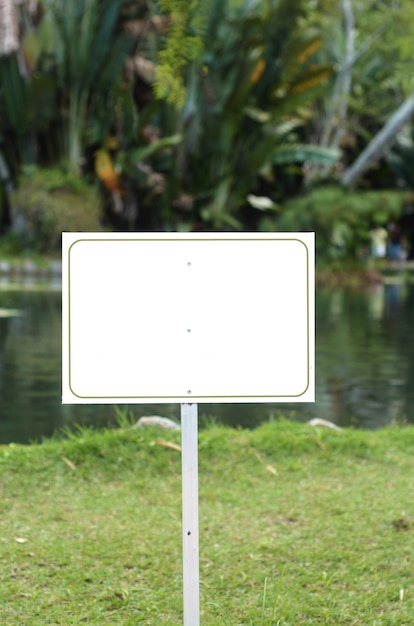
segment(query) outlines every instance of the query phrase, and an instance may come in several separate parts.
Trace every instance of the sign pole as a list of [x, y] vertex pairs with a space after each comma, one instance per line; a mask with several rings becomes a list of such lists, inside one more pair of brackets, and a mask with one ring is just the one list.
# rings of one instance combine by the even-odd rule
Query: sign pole
[[198, 509], [198, 404], [181, 404], [182, 455], [182, 507], [183, 541], [183, 582], [184, 604], [184, 626], [200, 626], [199, 573], [199, 532]]

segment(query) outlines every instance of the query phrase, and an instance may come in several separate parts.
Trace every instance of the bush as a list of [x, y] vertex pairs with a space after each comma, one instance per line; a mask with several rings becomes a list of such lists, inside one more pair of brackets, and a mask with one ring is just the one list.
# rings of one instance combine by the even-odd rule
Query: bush
[[277, 230], [308, 231], [315, 231], [317, 235], [316, 240], [316, 250], [319, 261], [350, 260], [354, 261], [363, 258], [369, 249], [370, 236], [369, 232], [375, 225], [384, 225], [393, 219], [397, 219], [402, 215], [406, 193], [399, 191], [348, 191], [336, 186], [325, 186], [314, 189], [308, 193], [286, 202], [284, 209], [275, 225]]
[[60, 248], [61, 236], [62, 231], [96, 231], [101, 229], [100, 220], [100, 204], [98, 195], [95, 189], [79, 178], [60, 169], [37, 169], [31, 168], [25, 170], [19, 182], [18, 188], [12, 193], [11, 201], [12, 231], [22, 238], [24, 245], [40, 252], [54, 252]]

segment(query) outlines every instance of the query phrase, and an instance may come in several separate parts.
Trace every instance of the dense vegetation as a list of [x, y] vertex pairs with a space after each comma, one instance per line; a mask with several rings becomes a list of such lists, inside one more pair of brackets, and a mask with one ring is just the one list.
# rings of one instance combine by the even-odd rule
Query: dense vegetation
[[[103, 228], [129, 230], [275, 230], [307, 228], [317, 230], [320, 243], [319, 258], [329, 260], [335, 256], [334, 240], [338, 232], [344, 233], [342, 256], [356, 258], [368, 245], [370, 228], [404, 216], [405, 235], [411, 237], [414, 142], [411, 118], [414, 107], [412, 36], [414, 9], [411, 0], [78, 0], [69, 3], [62, 0], [0, 0], [0, 225], [3, 235], [16, 234], [21, 245], [47, 250], [57, 245], [60, 230], [82, 229]], [[59, 203], [75, 190], [86, 199]], [[94, 212], [91, 192], [99, 195], [98, 214]], [[36, 193], [36, 206], [27, 201]], [[55, 195], [50, 203], [51, 186]]]

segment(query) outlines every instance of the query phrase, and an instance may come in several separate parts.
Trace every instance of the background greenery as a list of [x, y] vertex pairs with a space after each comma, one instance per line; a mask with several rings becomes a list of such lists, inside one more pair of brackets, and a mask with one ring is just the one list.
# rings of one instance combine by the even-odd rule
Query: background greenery
[[[45, 233], [45, 224], [54, 224], [52, 230], [89, 230], [99, 228], [130, 230], [245, 230], [316, 229], [319, 243], [318, 259], [329, 262], [335, 255], [335, 232], [345, 232], [343, 259], [364, 259], [371, 226], [404, 216], [406, 238], [412, 237], [412, 166], [414, 151], [411, 116], [414, 106], [412, 38], [414, 10], [410, 0], [168, 0], [30, 0], [17, 4], [11, 0], [1, 0], [0, 29], [5, 35], [0, 50], [0, 224], [2, 235], [23, 231], [22, 246], [52, 252], [58, 248], [58, 238]], [[74, 179], [79, 178], [76, 216], [55, 188], [57, 179], [63, 191], [74, 187]], [[40, 181], [44, 181], [44, 203], [38, 203], [36, 221], [27, 200], [31, 183], [39, 190]], [[358, 162], [385, 126], [388, 136], [366, 165]], [[91, 188], [99, 196], [98, 213], [91, 218]], [[358, 160], [357, 175], [352, 177], [352, 193], [348, 184], [350, 168]], [[52, 183], [56, 191], [52, 202], [46, 200]], [[387, 126], [396, 114], [398, 124], [391, 130]]]

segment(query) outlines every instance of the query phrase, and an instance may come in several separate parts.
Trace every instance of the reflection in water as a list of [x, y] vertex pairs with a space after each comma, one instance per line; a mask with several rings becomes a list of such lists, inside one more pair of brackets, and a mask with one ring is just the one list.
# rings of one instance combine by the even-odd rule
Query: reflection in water
[[367, 291], [349, 292], [321, 292], [318, 297], [317, 358], [317, 406], [321, 416], [343, 424], [353, 424], [368, 427], [376, 427], [395, 421], [414, 421], [414, 415], [411, 408], [414, 391], [412, 383], [414, 354], [411, 333], [413, 317], [413, 287], [400, 284], [378, 285]]
[[[374, 286], [368, 290], [320, 290], [316, 297], [316, 404], [270, 404], [200, 405], [199, 413], [234, 426], [251, 427], [280, 412], [303, 421], [317, 416], [344, 425], [373, 428], [395, 421], [414, 422], [414, 347], [412, 333], [414, 318], [414, 286], [407, 284], [387, 284]], [[0, 285], [0, 431], [0, 443], [15, 441], [25, 442], [51, 435], [56, 430], [79, 422], [101, 426], [114, 423], [114, 407], [105, 405], [85, 406], [61, 404], [61, 295], [59, 290], [13, 289]], [[180, 405], [135, 405], [130, 407], [136, 416], [152, 414], [164, 415], [179, 419]]]
[[[3, 288], [0, 292], [0, 307], [9, 314], [0, 318], [0, 442], [18, 441], [25, 442], [51, 435], [55, 429], [60, 428], [71, 421], [71, 407], [62, 407], [60, 403], [61, 359], [61, 295], [59, 290], [38, 291], [33, 289], [15, 290], [7, 290]], [[79, 416], [73, 416], [75, 420], [81, 419], [92, 411], [89, 407], [82, 407]], [[18, 310], [20, 315], [13, 315], [13, 309]], [[108, 414], [113, 413], [109, 407]]]

